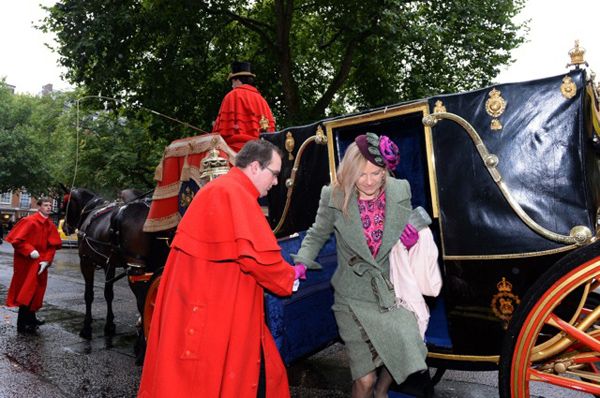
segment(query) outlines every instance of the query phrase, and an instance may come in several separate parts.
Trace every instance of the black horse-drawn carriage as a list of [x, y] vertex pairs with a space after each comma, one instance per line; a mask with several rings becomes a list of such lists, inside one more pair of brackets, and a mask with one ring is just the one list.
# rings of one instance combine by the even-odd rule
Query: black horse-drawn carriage
[[[429, 364], [438, 369], [500, 369], [499, 389], [502, 397], [528, 397], [532, 383], [541, 382], [600, 395], [600, 377], [596, 363], [600, 361], [600, 330], [596, 326], [600, 313], [600, 300], [596, 291], [600, 284], [600, 244], [597, 240], [600, 178], [596, 148], [600, 131], [598, 91], [588, 70], [581, 68], [584, 60], [575, 58], [573, 69], [561, 75], [528, 82], [497, 85], [466, 93], [442, 95], [320, 121], [262, 136], [285, 150], [281, 177], [286, 183], [273, 187], [268, 196], [268, 216], [286, 257], [298, 250], [303, 234], [314, 221], [321, 187], [330, 182], [345, 150], [357, 135], [369, 131], [390, 136], [400, 148], [402, 158], [394, 174], [411, 182], [414, 207], [423, 206], [435, 219], [431, 227], [442, 255], [439, 262], [445, 284], [439, 297], [427, 299], [432, 315], [426, 335]], [[335, 245], [331, 237], [318, 258], [324, 270], [310, 272], [298, 291], [288, 299], [267, 295], [267, 321], [286, 364], [316, 352], [339, 338], [331, 309], [333, 298], [329, 280], [336, 266]], [[209, 174], [209, 167], [226, 168], [230, 154], [219, 136], [176, 142], [171, 148], [181, 173], [155, 192], [155, 201], [173, 200], [179, 214], [161, 215], [166, 230], [174, 228], [194, 192], [217, 174]], [[144, 323], [149, 324], [160, 275], [160, 268], [132, 270], [129, 281], [141, 294]], [[168, 174], [165, 157], [159, 166], [161, 178]], [[162, 228], [155, 225], [149, 230], [156, 234]]]
[[[326, 140], [327, 146], [313, 145], [285, 159], [283, 177], [296, 173], [292, 182], [274, 187], [269, 196], [270, 221], [281, 237], [300, 232], [299, 236], [280, 239], [284, 252], [295, 253], [305, 231], [314, 220], [321, 186], [329, 182], [346, 148], [358, 134], [368, 131], [389, 135], [400, 147], [401, 161], [394, 173], [412, 184], [413, 206], [424, 206], [434, 218], [432, 228], [442, 255], [439, 263], [445, 284], [440, 296], [428, 301], [432, 317], [426, 334], [429, 364], [439, 369], [499, 369], [499, 385], [501, 397], [528, 397], [531, 383], [542, 382], [600, 395], [600, 376], [595, 362], [600, 362], [600, 331], [596, 326], [600, 313], [597, 289], [600, 283], [600, 245], [597, 241], [600, 183], [596, 145], [599, 131], [598, 93], [589, 72], [576, 66], [573, 70], [558, 76], [528, 82], [498, 85], [465, 93], [438, 96], [321, 121], [308, 126], [287, 129], [275, 135], [263, 136], [283, 148], [291, 149], [290, 141]], [[288, 299], [268, 297], [268, 322], [287, 363], [308, 354], [335, 338], [335, 323], [329, 309], [332, 301], [328, 280], [336, 266], [334, 244], [328, 244], [321, 253], [322, 272], [312, 272], [296, 294]], [[288, 204], [288, 186], [294, 187]]]

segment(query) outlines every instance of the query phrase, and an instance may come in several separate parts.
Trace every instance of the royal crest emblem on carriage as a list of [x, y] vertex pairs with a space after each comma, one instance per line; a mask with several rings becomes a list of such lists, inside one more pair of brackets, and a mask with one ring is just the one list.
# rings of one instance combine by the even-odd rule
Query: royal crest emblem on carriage
[[503, 276], [502, 279], [497, 285], [498, 293], [493, 296], [491, 303], [491, 307], [494, 315], [503, 321], [503, 327], [506, 329], [511, 318], [516, 308], [520, 303], [520, 298], [512, 292], [512, 284], [505, 279]]
[[493, 117], [490, 126], [491, 130], [501, 130], [503, 126], [498, 118], [503, 114], [506, 108], [506, 101], [502, 97], [500, 91], [494, 88], [489, 93], [490, 98], [486, 101], [485, 106], [486, 111], [489, 115]]

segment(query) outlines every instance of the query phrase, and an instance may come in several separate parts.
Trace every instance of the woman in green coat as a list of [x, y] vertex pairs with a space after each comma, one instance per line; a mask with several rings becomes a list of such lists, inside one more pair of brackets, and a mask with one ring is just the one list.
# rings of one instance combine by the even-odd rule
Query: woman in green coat
[[296, 264], [304, 264], [310, 268], [321, 268], [314, 260], [332, 232], [336, 235], [338, 266], [331, 280], [334, 290], [334, 302], [333, 309], [341, 338], [344, 342], [349, 359], [353, 381], [352, 397], [385, 397], [393, 380], [401, 384], [410, 374], [428, 369], [425, 362], [427, 350], [419, 332], [415, 316], [404, 308], [397, 306], [393, 287], [389, 277], [389, 253], [399, 238], [408, 249], [418, 241], [418, 231], [406, 221], [412, 209], [410, 187], [408, 181], [393, 178], [388, 174], [399, 163], [398, 148], [388, 137], [369, 133], [359, 136], [348, 148], [339, 166], [333, 185], [323, 188], [315, 221], [307, 233], [298, 253], [293, 256]]

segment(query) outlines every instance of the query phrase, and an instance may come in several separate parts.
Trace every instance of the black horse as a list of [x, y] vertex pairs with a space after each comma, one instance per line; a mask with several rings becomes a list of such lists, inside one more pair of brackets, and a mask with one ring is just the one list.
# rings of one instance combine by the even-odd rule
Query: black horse
[[[130, 270], [137, 272], [145, 267], [152, 249], [154, 237], [150, 234], [144, 233], [142, 228], [149, 210], [148, 201], [135, 197], [129, 202], [108, 202], [94, 193], [84, 188], [75, 188], [66, 195], [63, 204], [65, 215], [64, 230], [68, 235], [78, 229], [78, 247], [81, 271], [85, 280], [85, 296], [86, 310], [83, 329], [79, 332], [81, 337], [91, 340], [92, 332], [91, 325], [92, 321], [91, 306], [94, 298], [93, 285], [95, 271], [100, 268], [104, 271], [106, 280], [104, 290], [104, 295], [107, 305], [107, 313], [104, 331], [107, 337], [115, 334], [114, 316], [112, 306], [114, 296], [113, 287], [114, 282], [127, 275]], [[117, 269], [122, 269], [121, 273], [115, 277]]]

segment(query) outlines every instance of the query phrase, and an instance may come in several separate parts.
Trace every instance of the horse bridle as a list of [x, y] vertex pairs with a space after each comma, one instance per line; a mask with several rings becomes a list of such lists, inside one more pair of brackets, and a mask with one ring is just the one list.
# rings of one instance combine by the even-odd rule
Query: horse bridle
[[[76, 229], [80, 229], [80, 228], [84, 221], [86, 216], [90, 213], [101, 203], [106, 202], [101, 198], [96, 196], [95, 198], [87, 202], [83, 207], [79, 214], [79, 219], [77, 224]], [[65, 223], [71, 227], [74, 227], [67, 221], [67, 213], [65, 216]], [[69, 202], [73, 199], [71, 198]]]

